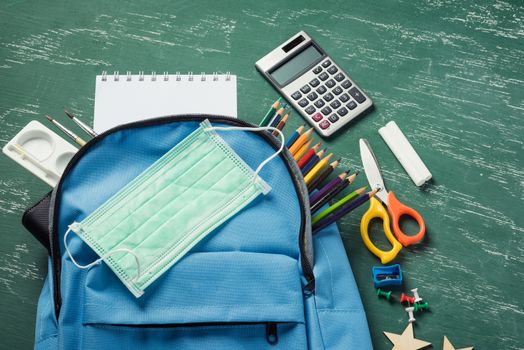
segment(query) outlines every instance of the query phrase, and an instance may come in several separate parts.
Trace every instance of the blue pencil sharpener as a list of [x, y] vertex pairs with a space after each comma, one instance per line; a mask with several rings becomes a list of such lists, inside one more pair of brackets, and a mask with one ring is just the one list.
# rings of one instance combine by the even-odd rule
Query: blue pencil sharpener
[[387, 266], [374, 266], [372, 269], [374, 288], [380, 288], [386, 286], [398, 286], [402, 284], [402, 273], [401, 268], [399, 264]]

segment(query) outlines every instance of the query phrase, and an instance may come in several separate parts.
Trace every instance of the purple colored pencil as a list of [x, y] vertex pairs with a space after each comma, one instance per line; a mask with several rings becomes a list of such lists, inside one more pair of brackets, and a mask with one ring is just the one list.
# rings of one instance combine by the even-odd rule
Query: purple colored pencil
[[347, 175], [347, 172], [345, 172], [334, 178], [324, 186], [316, 192], [311, 195], [310, 198], [310, 206], [312, 206], [328, 193], [330, 191], [344, 180]]
[[332, 223], [336, 221], [345, 215], [368, 201], [376, 192], [376, 190], [368, 193], [363, 194], [356, 199], [352, 201], [345, 205], [334, 213], [317, 223], [313, 228], [313, 234], [317, 233], [320, 230], [324, 228]]

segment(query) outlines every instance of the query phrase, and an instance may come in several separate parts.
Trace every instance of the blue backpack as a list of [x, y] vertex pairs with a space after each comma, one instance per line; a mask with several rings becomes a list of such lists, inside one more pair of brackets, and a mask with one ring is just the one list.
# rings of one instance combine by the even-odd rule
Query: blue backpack
[[[191, 115], [153, 119], [119, 126], [96, 137], [78, 151], [67, 167], [58, 185], [53, 190], [49, 207], [49, 236], [50, 246], [49, 273], [40, 296], [36, 324], [35, 349], [215, 349], [317, 349], [364, 350], [372, 347], [364, 311], [337, 227], [333, 224], [312, 237], [308, 196], [302, 175], [290, 154], [286, 151], [266, 165], [260, 175], [273, 188], [267, 196], [261, 196], [213, 232], [149, 287], [141, 298], [135, 298], [103, 262], [88, 269], [78, 269], [64, 252], [63, 237], [69, 223], [83, 219], [190, 133], [206, 118], [215, 126], [254, 126], [234, 118]], [[253, 169], [277, 149], [279, 141], [266, 132], [217, 132]], [[93, 262], [98, 256], [78, 237], [74, 235], [68, 240], [71, 252], [80, 263]]]

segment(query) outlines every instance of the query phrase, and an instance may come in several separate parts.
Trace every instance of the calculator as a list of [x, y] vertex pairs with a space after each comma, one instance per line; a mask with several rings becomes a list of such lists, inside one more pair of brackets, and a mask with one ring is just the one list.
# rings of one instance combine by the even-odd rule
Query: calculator
[[372, 101], [325, 51], [304, 31], [301, 31], [256, 62], [256, 67], [305, 119], [324, 137], [331, 135], [372, 106]]

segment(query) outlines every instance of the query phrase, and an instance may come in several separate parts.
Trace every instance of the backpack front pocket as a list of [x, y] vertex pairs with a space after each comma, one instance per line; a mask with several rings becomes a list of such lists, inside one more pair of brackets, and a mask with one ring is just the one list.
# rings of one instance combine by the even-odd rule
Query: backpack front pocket
[[307, 349], [307, 342], [304, 321], [304, 311], [299, 272], [298, 261], [285, 255], [238, 252], [190, 253], [152, 285], [140, 299], [136, 299], [119, 283], [112, 280], [116, 278], [105, 264], [97, 265], [88, 272], [85, 284], [84, 310], [80, 348], [98, 350], [107, 348], [138, 349], [266, 349]]

